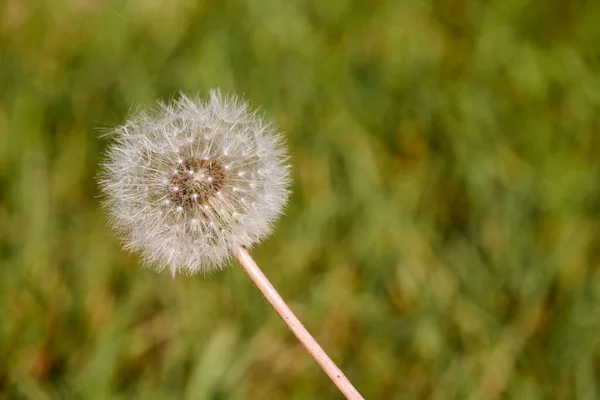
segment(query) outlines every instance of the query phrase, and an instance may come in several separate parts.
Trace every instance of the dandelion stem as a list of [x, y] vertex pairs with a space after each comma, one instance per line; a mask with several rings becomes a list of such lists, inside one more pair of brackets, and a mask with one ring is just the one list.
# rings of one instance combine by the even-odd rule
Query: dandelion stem
[[236, 256], [239, 261], [258, 288], [301, 343], [312, 356], [331, 379], [347, 399], [354, 400], [364, 400], [362, 396], [316, 341], [299, 320], [285, 302], [244, 247], [239, 247]]

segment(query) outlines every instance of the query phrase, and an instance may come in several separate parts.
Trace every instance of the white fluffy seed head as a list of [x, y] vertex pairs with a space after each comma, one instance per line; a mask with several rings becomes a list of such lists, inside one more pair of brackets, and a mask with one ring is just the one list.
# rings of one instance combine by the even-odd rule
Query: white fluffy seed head
[[161, 104], [154, 110], [140, 112], [114, 131], [114, 144], [108, 149], [100, 182], [102, 189], [106, 196], [105, 205], [110, 212], [112, 224], [122, 237], [128, 249], [141, 252], [146, 263], [160, 270], [168, 266], [173, 274], [180, 272], [191, 274], [221, 268], [239, 246], [252, 247], [271, 233], [274, 222], [282, 213], [289, 195], [289, 168], [282, 136], [236, 96], [223, 96], [217, 91], [211, 91], [207, 100], [182, 95], [171, 105]]

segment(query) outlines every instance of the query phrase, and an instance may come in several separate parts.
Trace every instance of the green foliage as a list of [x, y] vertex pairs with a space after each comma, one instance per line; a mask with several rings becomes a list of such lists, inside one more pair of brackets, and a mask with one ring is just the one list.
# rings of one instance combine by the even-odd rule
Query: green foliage
[[237, 264], [206, 277], [175, 277], [139, 268], [139, 258], [121, 251], [100, 207], [95, 177], [107, 140], [100, 133], [124, 120], [131, 107], [173, 97], [178, 91], [203, 92], [213, 87], [240, 93], [274, 119], [289, 139], [294, 181], [292, 203], [272, 238], [254, 252], [261, 266], [308, 327], [366, 397], [372, 399], [542, 399], [594, 399], [600, 396], [600, 29], [600, 2], [495, 0], [310, 1], [240, 0], [206, 2], [157, 0], [101, 1], [65, 0], [32, 1], [0, 1], [0, 399], [58, 399], [316, 399], [339, 398], [332, 384], [284, 327]]

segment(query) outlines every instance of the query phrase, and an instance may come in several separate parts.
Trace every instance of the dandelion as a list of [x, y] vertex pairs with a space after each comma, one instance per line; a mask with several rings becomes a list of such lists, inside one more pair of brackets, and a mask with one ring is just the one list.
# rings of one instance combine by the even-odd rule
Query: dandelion
[[100, 183], [106, 197], [105, 205], [111, 215], [111, 223], [120, 235], [127, 249], [140, 252], [145, 262], [159, 270], [167, 268], [173, 273], [191, 274], [219, 269], [232, 257], [236, 257], [257, 286], [295, 335], [348, 399], [363, 399], [292, 312], [250, 256], [247, 250], [269, 235], [277, 218], [281, 215], [289, 195], [289, 168], [282, 136], [278, 133], [244, 102], [234, 96], [224, 96], [212, 90], [206, 101], [181, 95], [172, 105], [161, 104], [156, 109], [140, 112], [114, 131], [114, 144], [109, 148]]

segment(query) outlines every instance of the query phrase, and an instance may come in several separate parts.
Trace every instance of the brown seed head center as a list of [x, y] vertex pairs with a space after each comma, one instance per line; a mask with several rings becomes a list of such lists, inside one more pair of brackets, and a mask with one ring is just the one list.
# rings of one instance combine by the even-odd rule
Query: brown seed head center
[[226, 170], [220, 163], [214, 160], [208, 159], [191, 158], [179, 164], [174, 174], [169, 181], [170, 200], [174, 205], [189, 209], [197, 205], [202, 205], [217, 193], [224, 185], [226, 181]]

